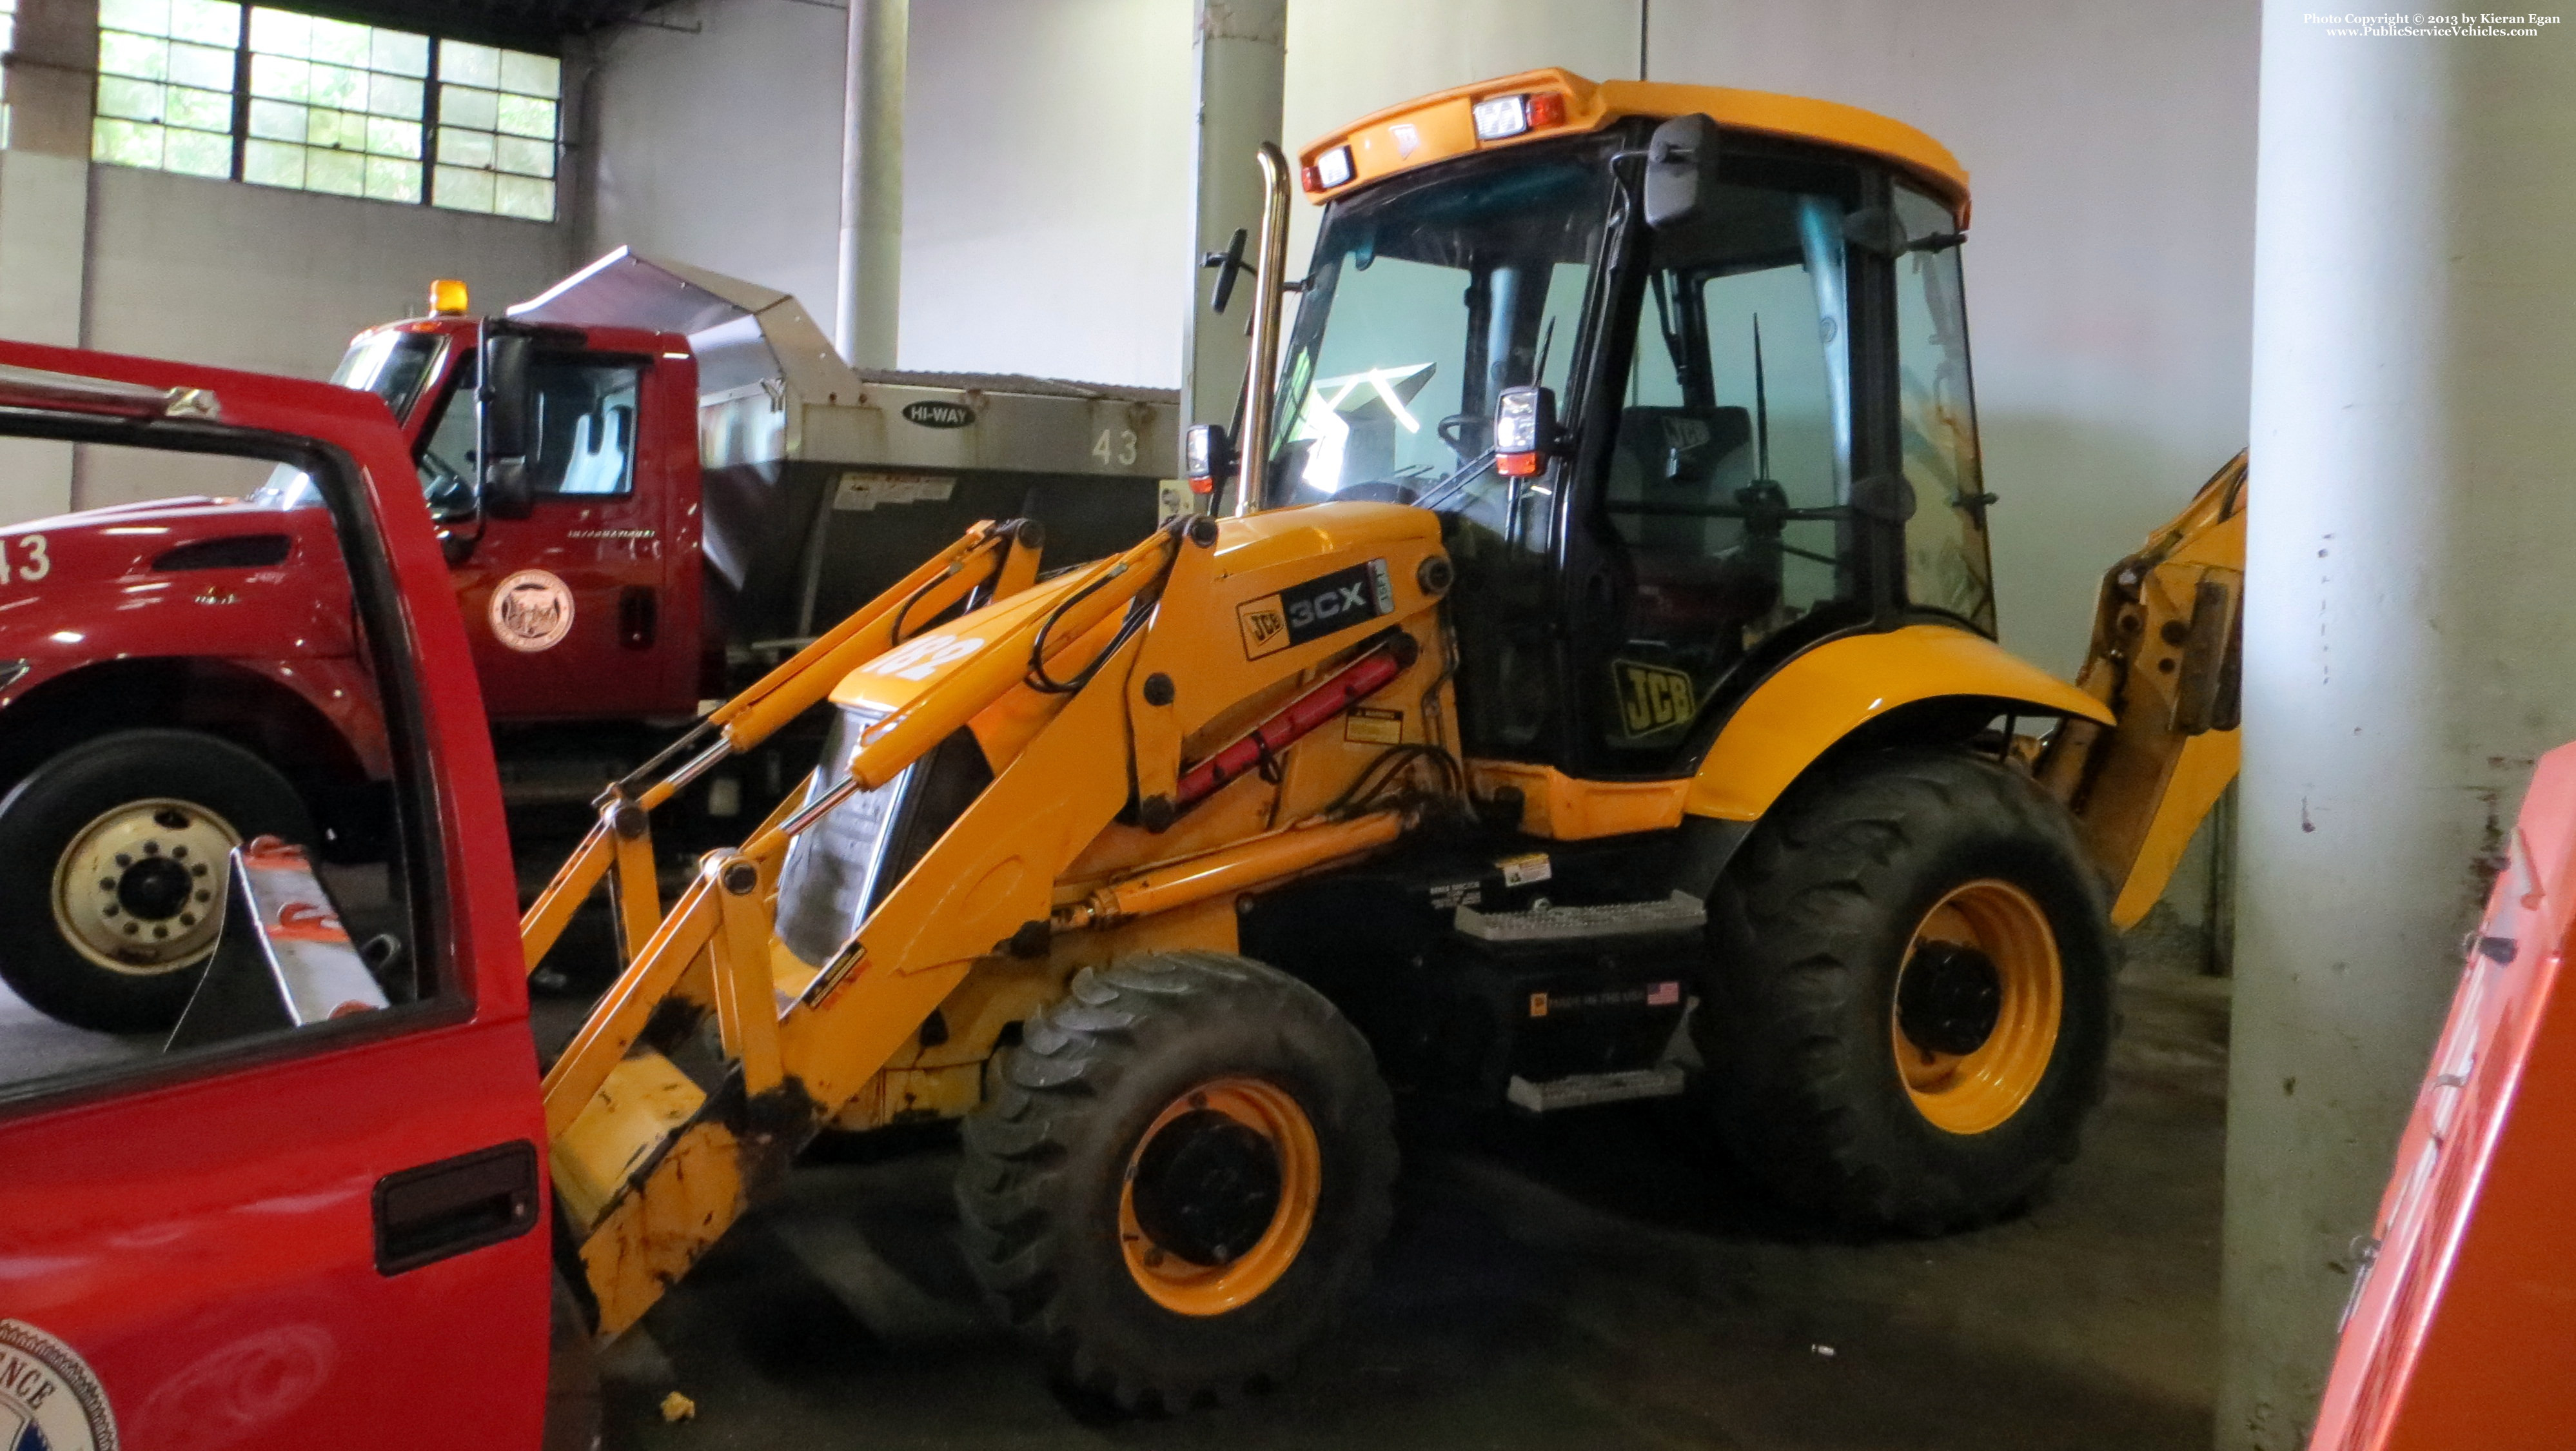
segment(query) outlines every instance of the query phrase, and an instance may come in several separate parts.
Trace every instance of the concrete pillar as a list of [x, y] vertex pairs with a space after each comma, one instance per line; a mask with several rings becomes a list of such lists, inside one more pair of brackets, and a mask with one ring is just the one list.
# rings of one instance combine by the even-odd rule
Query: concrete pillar
[[1187, 263], [1193, 297], [1185, 322], [1182, 408], [1185, 421], [1232, 425], [1246, 365], [1245, 323], [1250, 309], [1249, 275], [1240, 278], [1226, 314], [1219, 316], [1208, 305], [1216, 275], [1200, 266], [1204, 254], [1223, 251], [1237, 227], [1247, 231], [1246, 261], [1256, 261], [1265, 192], [1255, 156], [1262, 141], [1281, 142], [1285, 62], [1285, 0], [1196, 0], [1195, 30], [1194, 229]]
[[[9, 107], [8, 148], [0, 153], [0, 338], [78, 347], [84, 340], [90, 182], [89, 150], [97, 47], [97, 0], [20, 0], [0, 91]], [[0, 439], [0, 523], [12, 523], [64, 511], [72, 506], [77, 455], [72, 444], [24, 439]]]
[[2249, 543], [2239, 919], [2223, 1248], [2224, 1374], [2215, 1439], [2222, 1451], [2294, 1451], [2305, 1443], [2336, 1327], [2403, 1122], [2535, 754], [2576, 734], [2576, 607], [2561, 584], [2576, 549], [2576, 290], [2565, 261], [2576, 226], [2576, 38], [2561, 24], [2528, 39], [2334, 36], [2295, 0], [2266, 0], [2262, 39], [2251, 420], [2254, 481]]
[[897, 359], [902, 234], [903, 134], [909, 0], [849, 0], [837, 288], [834, 340], [846, 360], [857, 368], [892, 369]]

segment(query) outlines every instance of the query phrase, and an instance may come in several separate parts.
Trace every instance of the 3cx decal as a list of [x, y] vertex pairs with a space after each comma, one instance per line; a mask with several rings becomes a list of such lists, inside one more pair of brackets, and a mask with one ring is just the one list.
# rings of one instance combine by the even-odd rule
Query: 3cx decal
[[1385, 559], [1377, 559], [1313, 579], [1237, 606], [1238, 625], [1247, 658], [1257, 658], [1393, 613], [1394, 603], [1390, 572]]
[[118, 1435], [105, 1393], [93, 1372], [71, 1347], [36, 1327], [13, 1319], [0, 1319], [0, 1451], [118, 1451]]

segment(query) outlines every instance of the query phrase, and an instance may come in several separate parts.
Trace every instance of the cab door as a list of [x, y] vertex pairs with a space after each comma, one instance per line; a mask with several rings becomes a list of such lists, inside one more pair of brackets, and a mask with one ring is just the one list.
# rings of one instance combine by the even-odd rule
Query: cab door
[[136, 393], [204, 389], [204, 417], [141, 421], [12, 410], [0, 432], [37, 431], [99, 449], [171, 442], [290, 465], [305, 472], [337, 526], [301, 536], [341, 542], [304, 567], [343, 571], [365, 641], [347, 677], [378, 695], [393, 761], [379, 840], [295, 840], [318, 869], [292, 901], [243, 889], [225, 924], [267, 963], [328, 949], [341, 989], [322, 1006], [283, 995], [236, 1016], [200, 1016], [204, 987], [173, 1036], [114, 1037], [53, 1022], [0, 988], [0, 1444], [19, 1448], [349, 1446], [378, 1451], [537, 1446], [544, 1409], [550, 1273], [542, 1111], [513, 920], [515, 904], [488, 740], [446, 578], [403, 445], [374, 399], [341, 389], [0, 343], [0, 386], [12, 366], [59, 374], [108, 367]]
[[[496, 722], [686, 714], [694, 707], [695, 615], [673, 599], [674, 530], [661, 447], [645, 448], [649, 417], [666, 412], [673, 379], [650, 358], [600, 353], [540, 350], [529, 367], [535, 447], [527, 465], [535, 504], [526, 519], [483, 518], [450, 529], [478, 535], [456, 576], [457, 592], [489, 712]], [[453, 389], [426, 452], [449, 458], [470, 458], [475, 445], [471, 377]], [[683, 441], [684, 463], [695, 467], [694, 439]]]

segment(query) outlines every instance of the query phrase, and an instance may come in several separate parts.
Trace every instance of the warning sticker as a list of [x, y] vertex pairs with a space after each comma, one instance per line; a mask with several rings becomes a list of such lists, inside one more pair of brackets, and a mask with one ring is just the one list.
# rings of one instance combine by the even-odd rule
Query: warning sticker
[[1450, 910], [1462, 905], [1472, 907], [1480, 905], [1483, 899], [1482, 883], [1478, 881], [1470, 880], [1433, 886], [1428, 889], [1429, 903], [1434, 910]]
[[1545, 992], [1535, 992], [1529, 995], [1528, 1017], [1541, 1018], [1548, 1016], [1549, 1006], [1549, 994]]
[[1546, 853], [1530, 853], [1499, 860], [1496, 864], [1501, 871], [1506, 888], [1547, 881], [1552, 877], [1552, 862]]
[[1345, 738], [1347, 742], [1383, 745], [1401, 744], [1403, 737], [1403, 713], [1397, 710], [1354, 706], [1346, 715]]
[[945, 502], [952, 498], [956, 480], [950, 477], [918, 475], [877, 475], [848, 472], [841, 475], [834, 500], [835, 510], [872, 511], [881, 505], [895, 505], [922, 502]]
[[1317, 639], [1393, 612], [1394, 602], [1390, 572], [1386, 560], [1377, 558], [1238, 605], [1238, 624], [1247, 658], [1257, 659], [1285, 648]]

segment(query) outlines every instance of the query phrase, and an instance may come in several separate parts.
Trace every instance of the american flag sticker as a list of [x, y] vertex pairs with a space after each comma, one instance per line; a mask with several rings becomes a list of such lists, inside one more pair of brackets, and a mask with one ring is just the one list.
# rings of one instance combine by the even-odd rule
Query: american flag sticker
[[1677, 980], [1651, 984], [1646, 1001], [1648, 1006], [1666, 1006], [1678, 1004], [1681, 1000], [1681, 985]]

